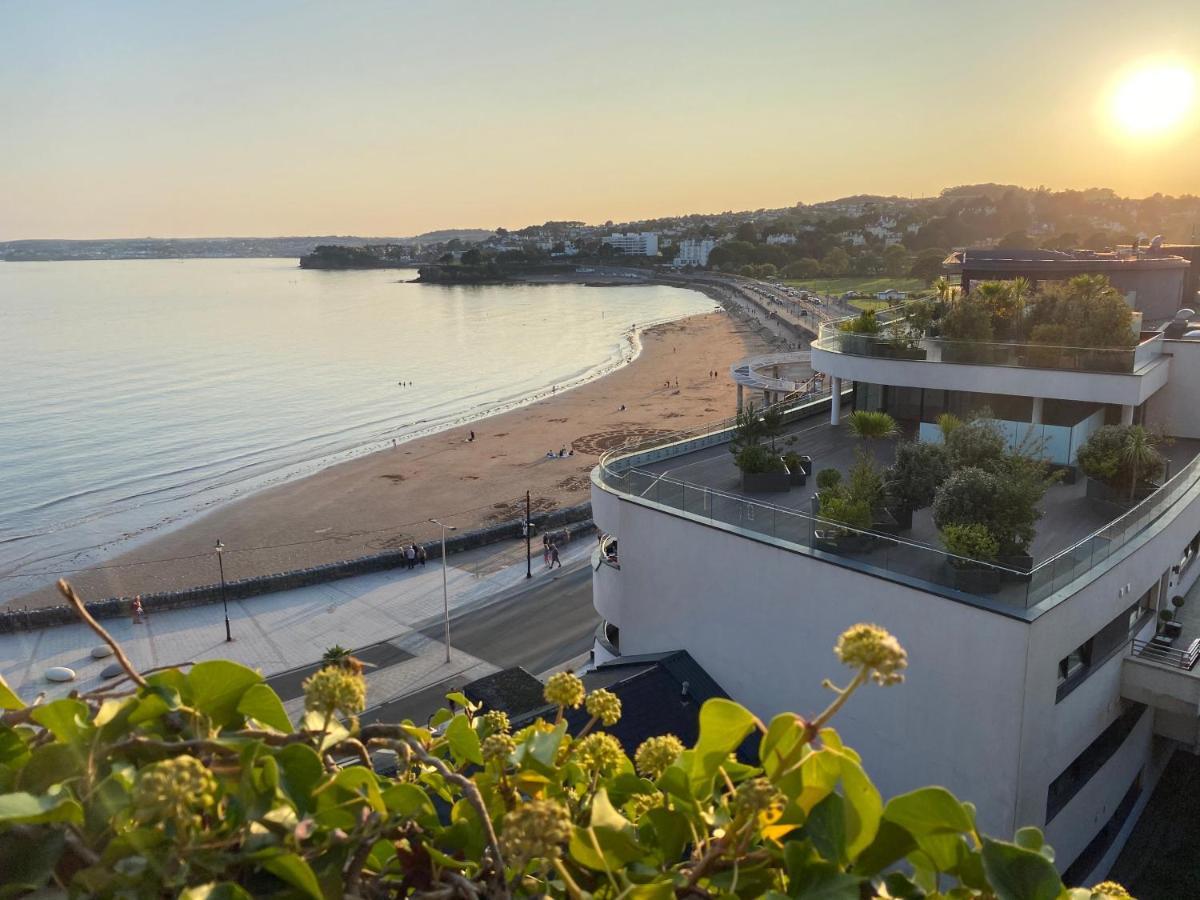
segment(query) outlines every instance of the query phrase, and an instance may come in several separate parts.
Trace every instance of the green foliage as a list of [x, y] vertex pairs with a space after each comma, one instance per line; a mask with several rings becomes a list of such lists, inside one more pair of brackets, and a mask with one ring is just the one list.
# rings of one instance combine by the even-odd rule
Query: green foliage
[[970, 467], [993, 470], [1007, 452], [1007, 443], [1003, 435], [992, 420], [981, 416], [970, 421], [951, 428], [945, 440], [948, 461], [952, 469], [958, 469]]
[[1165, 469], [1165, 460], [1156, 448], [1159, 438], [1140, 426], [1108, 425], [1095, 430], [1078, 450], [1077, 459], [1080, 470], [1089, 477], [1102, 482], [1119, 492], [1134, 494], [1137, 484], [1159, 478]]
[[882, 505], [884, 497], [884, 482], [882, 474], [872, 457], [864, 452], [859, 452], [850, 470], [845, 492], [849, 499], [864, 504], [869, 511]]
[[942, 529], [941, 536], [943, 542], [949, 552], [958, 556], [984, 561], [994, 560], [999, 552], [999, 543], [984, 525], [976, 524], [951, 524]]
[[824, 492], [834, 491], [840, 488], [842, 480], [842, 474], [839, 470], [832, 468], [826, 468], [816, 472], [816, 482], [819, 491]]
[[762, 418], [758, 413], [753, 403], [748, 403], [745, 408], [737, 412], [733, 433], [729, 447], [731, 452], [736, 458], [744, 448], [760, 445], [765, 436]]
[[943, 333], [946, 338], [956, 341], [968, 341], [987, 342], [992, 340], [994, 336], [991, 311], [983, 304], [975, 302], [973, 294], [960, 297], [951, 303], [947, 312], [941, 320]]
[[[809, 719], [786, 712], [765, 723], [734, 701], [712, 698], [700, 709], [698, 742], [689, 749], [668, 735], [644, 741], [633, 757], [602, 727], [620, 715], [603, 691], [588, 695], [575, 675], [561, 672], [544, 689], [551, 716], [510, 735], [506, 719], [450, 694], [460, 711], [435, 714], [436, 730], [407, 722], [363, 726], [310, 706], [298, 728], [284, 731], [241, 712], [251, 691], [269, 691], [258, 674], [226, 661], [156, 672], [126, 692], [101, 691], [32, 708], [19, 704], [0, 718], [0, 858], [6, 877], [0, 893], [8, 897], [53, 885], [55, 896], [223, 898], [466, 897], [673, 898], [679, 896], [846, 898], [923, 897], [929, 900], [1080, 900], [1101, 895], [1064, 889], [1037, 828], [1020, 829], [1010, 842], [979, 833], [973, 808], [940, 787], [923, 788], [885, 800], [829, 723], [839, 708], [868, 683], [899, 684], [909, 659], [895, 638], [875, 625], [855, 625], [840, 636], [834, 651], [851, 675], [827, 709]], [[322, 677], [346, 682], [336, 693], [361, 693], [362, 675], [343, 666], [330, 666]], [[563, 707], [583, 704], [593, 718], [578, 734], [568, 734]], [[395, 775], [377, 775], [366, 753], [376, 749], [396, 752]]]
[[937, 417], [936, 422], [944, 441], [948, 440], [952, 432], [964, 424], [960, 418], [951, 413], [943, 413]]
[[1042, 516], [1038, 506], [1050, 482], [1042, 463], [1011, 453], [994, 462], [989, 470], [973, 467], [958, 468], [937, 490], [933, 504], [933, 517], [936, 526], [943, 532], [951, 525], [981, 524], [998, 542], [1001, 555], [1024, 554], [1034, 539], [1036, 522]]
[[789, 451], [783, 455], [784, 462], [790, 472], [797, 473], [801, 471], [803, 467], [801, 456], [802, 455], [794, 451]]
[[1051, 282], [1033, 297], [1028, 314], [1031, 337], [1039, 326], [1058, 326], [1052, 331], [1045, 328], [1037, 332], [1040, 343], [1052, 343], [1052, 335], [1058, 335], [1065, 346], [1089, 348], [1110, 348], [1123, 349], [1135, 346], [1138, 337], [1132, 332], [1132, 311], [1122, 295], [1113, 287], [1104, 275], [1081, 275], [1064, 282]]
[[777, 453], [762, 445], [751, 445], [743, 448], [735, 458], [735, 464], [743, 473], [754, 474], [783, 471], [785, 465]]
[[874, 309], [865, 309], [858, 316], [842, 322], [839, 327], [843, 332], [858, 334], [874, 335], [879, 333], [880, 329]]
[[886, 469], [883, 476], [885, 493], [893, 505], [913, 511], [925, 508], [932, 504], [936, 490], [949, 475], [950, 469], [947, 450], [944, 445], [927, 442], [900, 441], [896, 446], [893, 465]]
[[855, 410], [846, 416], [846, 425], [854, 436], [864, 441], [868, 441], [893, 437], [899, 433], [899, 428], [895, 419], [887, 413], [881, 411]]
[[845, 493], [836, 492], [828, 494], [824, 493], [820, 494], [819, 515], [823, 518], [860, 530], [869, 530], [872, 523], [872, 513], [870, 505], [865, 501], [856, 499]]

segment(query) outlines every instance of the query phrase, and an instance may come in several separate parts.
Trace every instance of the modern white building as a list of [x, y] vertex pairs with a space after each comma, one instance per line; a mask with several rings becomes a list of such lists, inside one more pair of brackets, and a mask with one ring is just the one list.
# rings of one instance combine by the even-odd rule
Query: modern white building
[[627, 255], [654, 257], [658, 255], [658, 234], [653, 232], [627, 233], [619, 233], [615, 232], [602, 239], [603, 243], [607, 244]]
[[769, 245], [794, 245], [797, 240], [795, 234], [785, 233], [768, 235], [765, 242]]
[[716, 245], [716, 241], [710, 237], [702, 239], [685, 239], [680, 241], [678, 253], [672, 262], [674, 267], [705, 267], [708, 262], [709, 255]]
[[[811, 714], [829, 702], [821, 680], [838, 675], [831, 649], [839, 633], [856, 622], [874, 622], [894, 633], [909, 652], [909, 674], [903, 686], [859, 692], [835, 723], [887, 797], [925, 784], [942, 784], [977, 805], [981, 828], [1006, 837], [1025, 824], [1043, 827], [1069, 883], [1092, 884], [1109, 870], [1173, 752], [1200, 751], [1200, 602], [1200, 586], [1180, 610], [1181, 633], [1171, 646], [1155, 639], [1159, 612], [1190, 591], [1200, 572], [1200, 403], [1200, 342], [1178, 329], [1143, 335], [1135, 349], [1081, 353], [1064, 347], [1038, 355], [1020, 344], [989, 345], [968, 354], [959, 343], [925, 337], [901, 355], [886, 339], [844, 332], [833, 323], [811, 344], [811, 369], [827, 375], [828, 395], [785, 409], [793, 450], [813, 457], [812, 470], [849, 467], [857, 446], [840, 419], [848, 407], [889, 411], [913, 438], [934, 439], [938, 414], [989, 406], [1007, 434], [1035, 433], [1048, 459], [1069, 466], [1087, 434], [1104, 422], [1163, 426], [1176, 437], [1161, 487], [1124, 509], [1089, 498], [1085, 477], [1050, 487], [1028, 560], [975, 565], [984, 575], [971, 583], [937, 540], [928, 509], [916, 512], [910, 530], [834, 528], [814, 515], [811, 484], [768, 495], [744, 492], [728, 448], [732, 422], [607, 453], [592, 474], [592, 514], [605, 539], [594, 561], [594, 604], [604, 621], [596, 639], [596, 659], [684, 649], [732, 696], [765, 718], [785, 710]], [[890, 446], [872, 452], [890, 462]]]

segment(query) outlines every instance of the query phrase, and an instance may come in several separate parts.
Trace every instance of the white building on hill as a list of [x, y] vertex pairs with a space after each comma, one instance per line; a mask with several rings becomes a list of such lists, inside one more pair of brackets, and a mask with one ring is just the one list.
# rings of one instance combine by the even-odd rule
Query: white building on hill
[[709, 255], [716, 245], [716, 241], [710, 238], [702, 239], [686, 239], [681, 241], [679, 245], [679, 252], [671, 264], [676, 267], [703, 267], [707, 265]]
[[602, 239], [603, 243], [607, 244], [627, 255], [654, 257], [658, 255], [658, 234], [653, 232], [629, 233], [614, 233]]

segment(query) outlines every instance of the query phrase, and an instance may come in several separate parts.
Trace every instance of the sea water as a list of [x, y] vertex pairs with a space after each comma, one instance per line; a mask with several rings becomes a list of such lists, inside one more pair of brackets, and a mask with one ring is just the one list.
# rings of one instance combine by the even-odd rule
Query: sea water
[[605, 287], [565, 284], [455, 287], [412, 283], [412, 270], [302, 271], [292, 259], [0, 263], [0, 598], [12, 597], [47, 580], [16, 577], [24, 573], [49, 573], [96, 562], [137, 538], [193, 517], [216, 503], [403, 440], [478, 418], [580, 384], [623, 364], [634, 353], [633, 327], [708, 311], [712, 301], [694, 291], [655, 285]]

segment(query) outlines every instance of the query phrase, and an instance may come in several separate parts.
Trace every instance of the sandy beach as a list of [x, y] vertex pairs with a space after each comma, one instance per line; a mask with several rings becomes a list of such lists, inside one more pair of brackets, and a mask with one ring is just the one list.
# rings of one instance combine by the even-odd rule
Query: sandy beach
[[[641, 333], [642, 351], [633, 362], [600, 379], [536, 403], [335, 465], [305, 478], [275, 486], [220, 507], [95, 568], [67, 576], [87, 599], [132, 595], [216, 582], [217, 564], [212, 549], [218, 537], [225, 545], [225, 574], [230, 580], [350, 558], [433, 537], [440, 531], [427, 521], [434, 516], [462, 530], [521, 517], [528, 489], [535, 513], [589, 500], [589, 473], [601, 452], [634, 436], [666, 433], [733, 415], [737, 391], [727, 372], [740, 357], [766, 349], [762, 339], [741, 322], [722, 313], [710, 313], [652, 327]], [[8, 603], [15, 608], [58, 604], [58, 594], [50, 585]], [[573, 449], [573, 457], [549, 459], [546, 452]]]

